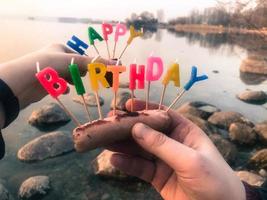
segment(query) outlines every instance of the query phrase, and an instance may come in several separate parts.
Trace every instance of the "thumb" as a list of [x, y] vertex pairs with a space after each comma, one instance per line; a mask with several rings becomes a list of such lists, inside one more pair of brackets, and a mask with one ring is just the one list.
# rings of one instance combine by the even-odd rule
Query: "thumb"
[[132, 134], [135, 141], [143, 148], [147, 151], [153, 154], [159, 158], [172, 168], [177, 171], [183, 170], [188, 167], [187, 163], [193, 164], [191, 163], [196, 160], [197, 152], [194, 150], [169, 137], [164, 134], [153, 129], [142, 123], [138, 123], [134, 125], [132, 130]]

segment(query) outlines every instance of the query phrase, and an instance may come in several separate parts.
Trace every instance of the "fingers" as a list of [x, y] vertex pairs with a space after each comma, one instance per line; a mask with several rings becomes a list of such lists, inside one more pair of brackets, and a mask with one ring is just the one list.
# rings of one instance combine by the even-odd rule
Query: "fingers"
[[[138, 111], [143, 110], [146, 108], [146, 102], [141, 100], [136, 99], [135, 98], [132, 103], [132, 100], [133, 99], [129, 99], [126, 103], [126, 108], [129, 112], [131, 110], [131, 106], [133, 102], [133, 105], [134, 111]], [[149, 103], [149, 109], [158, 109], [158, 104], [153, 103]]]
[[[196, 151], [176, 141], [157, 131], [152, 129], [149, 127], [141, 123], [137, 123], [133, 128], [132, 130], [132, 134], [135, 141], [142, 147], [147, 151], [153, 154], [159, 158], [172, 168], [177, 171], [184, 170], [186, 167], [188, 162], [195, 160]], [[177, 155], [175, 159], [174, 160], [174, 155]]]
[[129, 156], [129, 155], [114, 153], [116, 154], [113, 154], [110, 161], [112, 165], [125, 173], [129, 175], [137, 177], [147, 182], [151, 182], [154, 176], [155, 170], [156, 170], [155, 165], [153, 162], [139, 157]]

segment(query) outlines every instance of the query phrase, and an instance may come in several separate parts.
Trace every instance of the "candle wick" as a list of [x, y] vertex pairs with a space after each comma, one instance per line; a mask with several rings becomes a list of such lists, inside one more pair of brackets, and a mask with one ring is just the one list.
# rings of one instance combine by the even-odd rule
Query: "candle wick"
[[120, 61], [120, 59], [118, 59], [116, 63], [116, 66], [118, 66]]
[[98, 55], [92, 59], [91, 63], [93, 63], [101, 56]]
[[150, 57], [152, 57], [154, 53], [154, 52], [153, 50], [150, 54]]
[[36, 62], [36, 68], [38, 74], [40, 71], [40, 66], [39, 62]]
[[178, 63], [178, 58], [176, 58], [175, 63], [179, 64]]
[[75, 64], [74, 63], [74, 60], [76, 60], [72, 57], [71, 61], [71, 65]]

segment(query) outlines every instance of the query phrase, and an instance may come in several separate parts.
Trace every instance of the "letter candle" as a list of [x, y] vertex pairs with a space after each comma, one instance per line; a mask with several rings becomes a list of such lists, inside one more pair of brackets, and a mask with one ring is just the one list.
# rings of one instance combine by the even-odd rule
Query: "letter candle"
[[79, 122], [76, 118], [64, 105], [59, 99], [58, 97], [67, 91], [67, 83], [64, 79], [60, 78], [58, 74], [53, 68], [49, 67], [47, 67], [40, 71], [39, 61], [38, 63], [37, 61], [36, 66], [37, 70], [36, 77], [47, 92], [59, 103], [62, 108], [72, 119], [76, 124], [77, 126], [81, 126]]
[[81, 96], [83, 101], [83, 103], [86, 113], [87, 113], [89, 122], [91, 122], [91, 119], [88, 107], [86, 104], [84, 96], [85, 93], [85, 89], [81, 78], [79, 69], [77, 64], [74, 64], [74, 58], [72, 58], [71, 63], [69, 66], [69, 69], [73, 83], [75, 87], [77, 94]]
[[117, 66], [107, 66], [107, 71], [112, 72], [113, 76], [113, 81], [112, 88], [114, 92], [114, 96], [113, 109], [113, 115], [116, 115], [116, 110], [117, 96], [117, 92], [119, 88], [119, 74], [126, 71], [126, 67], [124, 66], [118, 66], [120, 62], [120, 61], [118, 58], [116, 65]]
[[132, 102], [131, 107], [131, 112], [133, 112], [134, 96], [134, 91], [136, 88], [136, 81], [138, 81], [138, 89], [144, 89], [145, 85], [145, 66], [143, 65], [139, 65], [138, 68], [138, 73], [137, 70], [137, 65], [135, 61], [135, 64], [131, 64], [130, 67], [129, 80], [130, 78], [129, 88], [131, 91], [131, 98]]
[[116, 26], [115, 36], [114, 40], [115, 40], [113, 51], [113, 55], [112, 57], [114, 60], [115, 56], [116, 47], [118, 40], [119, 36], [121, 36], [125, 35], [127, 31], [127, 27], [123, 24], [122, 24], [119, 22]]
[[85, 50], [87, 50], [89, 46], [84, 42], [74, 35], [73, 35], [71, 39], [71, 41], [70, 39], [67, 43], [67, 47], [68, 46], [75, 51], [81, 55], [84, 55], [88, 56], [85, 52]]
[[107, 49], [108, 55], [109, 60], [111, 58], [110, 56], [110, 52], [108, 42], [108, 35], [112, 34], [113, 32], [113, 28], [111, 24], [105, 23], [103, 21], [102, 25], [102, 29], [103, 37], [105, 41]]
[[[99, 116], [100, 119], [103, 119], [103, 115], [102, 114], [100, 105], [98, 92], [99, 88], [98, 82], [100, 82], [101, 83], [103, 87], [110, 87], [109, 84], [106, 79], [105, 76], [107, 70], [105, 65], [101, 63], [95, 63], [93, 62], [97, 59], [93, 59], [91, 63], [92, 64], [88, 64], [88, 68], [91, 85], [92, 90], [94, 91], [97, 104]], [[96, 70], [98, 69], [99, 71], [97, 72]]]
[[[149, 97], [150, 87], [151, 81], [155, 81], [159, 79], [161, 76], [163, 72], [163, 63], [161, 58], [160, 57], [156, 57], [150, 56], [147, 61], [146, 78], [147, 83], [148, 83], [147, 87], [146, 98], [146, 110], [148, 110]], [[154, 70], [154, 66], [157, 66], [157, 71]]]
[[120, 55], [119, 58], [120, 60], [121, 58], [128, 47], [132, 42], [134, 38], [138, 37], [143, 35], [143, 31], [136, 31], [134, 27], [134, 26], [131, 25], [130, 28], [130, 35], [128, 41], [127, 39], [127, 43]]
[[175, 86], [178, 87], [180, 87], [180, 80], [179, 65], [176, 60], [175, 63], [171, 64], [167, 71], [167, 72], [164, 78], [163, 77], [162, 85], [163, 83], [163, 88], [161, 96], [159, 106], [159, 108], [160, 110], [164, 99], [165, 92], [168, 84], [169, 84], [170, 81], [173, 81]]
[[94, 28], [90, 27], [89, 26], [88, 31], [89, 41], [91, 45], [93, 45], [94, 48], [98, 55], [100, 55], [98, 49], [96, 47], [94, 42], [96, 39], [100, 41], [103, 41], [103, 38], [98, 34]]
[[192, 86], [197, 82], [203, 81], [209, 78], [207, 77], [209, 76], [205, 75], [197, 76], [197, 67], [193, 66], [191, 71], [191, 75], [190, 79], [184, 87], [184, 88], [177, 96], [168, 108], [167, 111], [169, 111], [177, 102], [183, 95], [186, 91], [189, 91]]

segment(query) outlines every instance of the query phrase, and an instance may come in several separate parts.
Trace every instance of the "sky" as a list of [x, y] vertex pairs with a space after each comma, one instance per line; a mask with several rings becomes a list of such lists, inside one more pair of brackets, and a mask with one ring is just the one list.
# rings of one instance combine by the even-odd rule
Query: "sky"
[[188, 14], [193, 9], [199, 9], [201, 10], [207, 7], [211, 7], [216, 5], [216, 0], [93, 0], [24, 0], [0, 0], [0, 15], [10, 15], [43, 16], [57, 16], [80, 17], [86, 17], [94, 19], [102, 19], [123, 20], [128, 17], [134, 12], [139, 14], [143, 11], [148, 11], [152, 12], [156, 15], [156, 11], [160, 9], [164, 10], [165, 20], [166, 20], [180, 16], [184, 16]]

